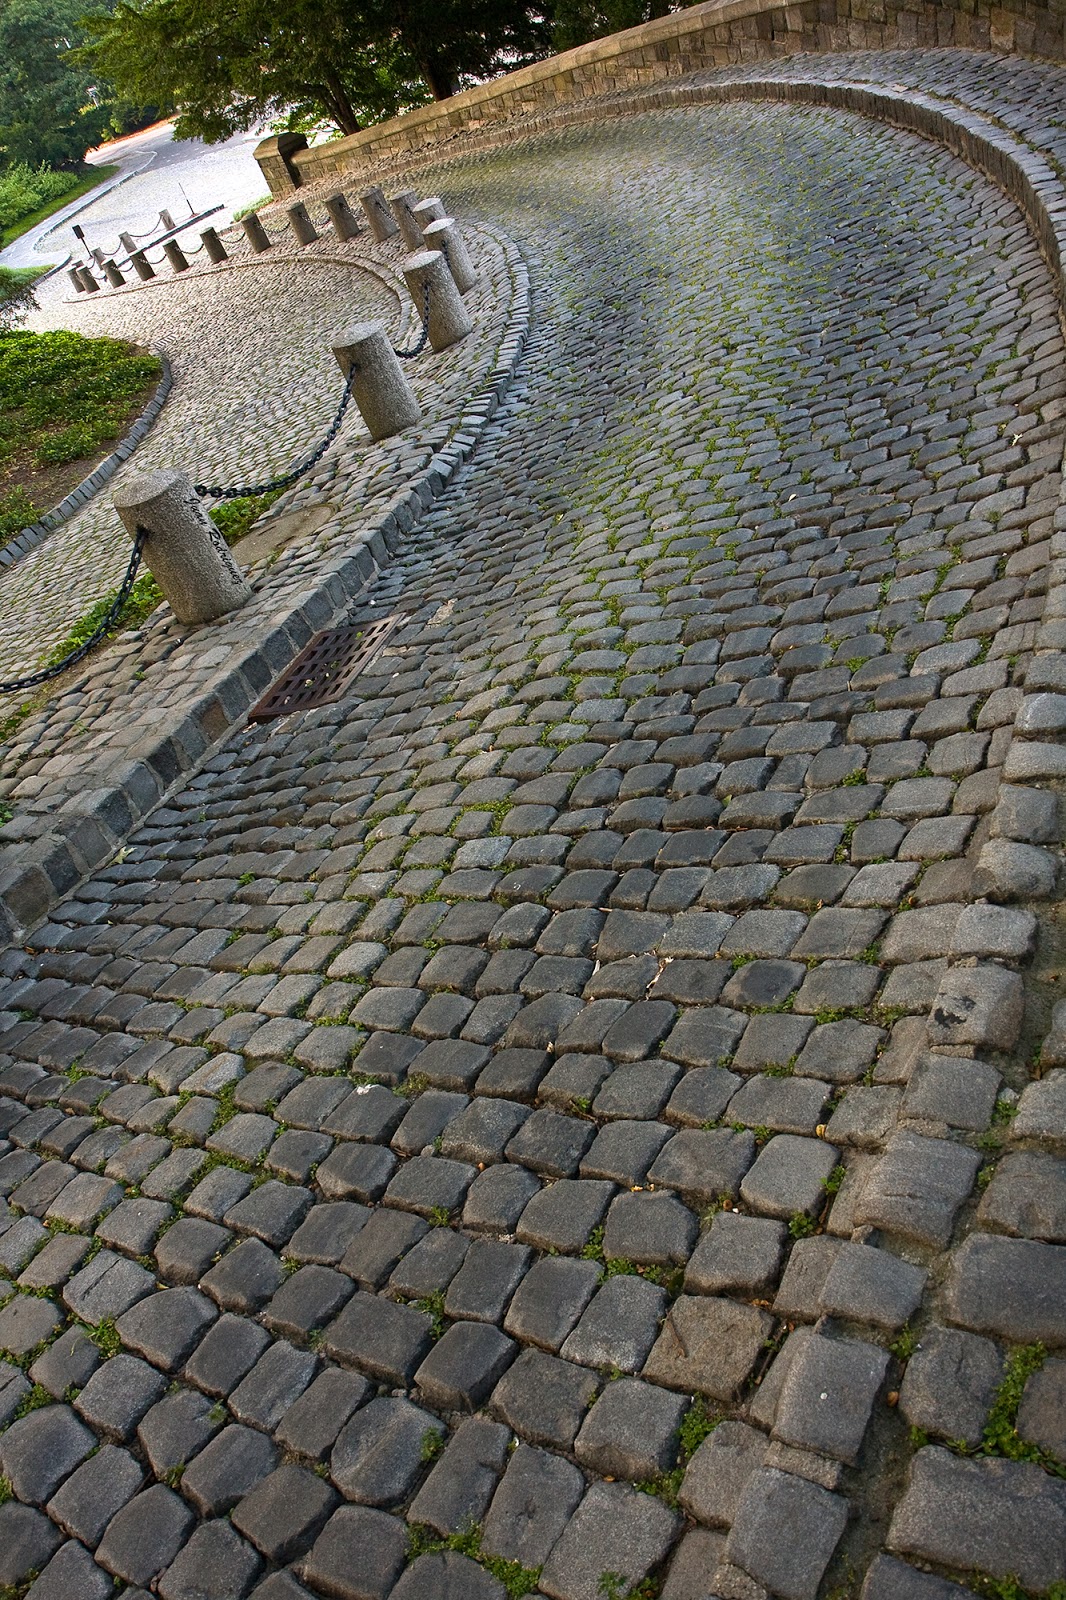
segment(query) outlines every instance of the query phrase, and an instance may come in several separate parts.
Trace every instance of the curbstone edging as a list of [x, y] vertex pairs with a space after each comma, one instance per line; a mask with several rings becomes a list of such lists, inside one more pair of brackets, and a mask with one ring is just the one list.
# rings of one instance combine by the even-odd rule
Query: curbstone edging
[[160, 350], [155, 350], [164, 370], [152, 397], [130, 429], [110, 453], [55, 507], [34, 523], [24, 528], [0, 549], [0, 571], [10, 569], [54, 531], [68, 520], [111, 479], [145, 437], [160, 413], [173, 385], [172, 371], [166, 355]]

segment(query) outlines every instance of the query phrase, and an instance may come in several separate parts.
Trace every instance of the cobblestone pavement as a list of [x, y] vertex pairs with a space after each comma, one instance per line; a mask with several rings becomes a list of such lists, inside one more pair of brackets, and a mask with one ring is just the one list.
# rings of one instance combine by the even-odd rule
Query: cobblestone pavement
[[1052, 281], [1015, 209], [990, 185], [930, 145], [838, 112], [732, 106], [594, 127], [448, 171], [453, 209], [506, 227], [529, 254], [536, 310], [524, 371], [472, 463], [426, 514], [367, 600], [414, 612], [348, 701], [237, 736], [2, 966], [0, 1258], [11, 1292], [0, 1313], [0, 1474], [0, 1579], [47, 1596], [127, 1594], [449, 1600], [857, 1596], [890, 1600], [1057, 1593], [1066, 1567], [1066, 1019], [1056, 1012], [1057, 924], [1034, 913], [1055, 886], [1062, 698], [1019, 688], [1042, 610], [1063, 446], [1063, 351]]
[[[401, 301], [393, 286], [359, 267], [354, 249], [348, 262], [290, 255], [277, 263], [269, 257], [245, 269], [197, 273], [74, 302], [53, 293], [27, 325], [37, 329], [61, 326], [89, 335], [127, 338], [163, 350], [170, 363], [175, 385], [153, 430], [122, 471], [73, 518], [0, 578], [0, 678], [31, 671], [95, 600], [117, 586], [129, 560], [129, 542], [110, 496], [122, 481], [160, 467], [180, 466], [198, 481], [254, 484], [286, 469], [308, 451], [331, 422], [344, 385], [328, 344], [331, 332], [361, 317], [382, 319], [392, 329], [400, 324]], [[334, 258], [342, 252], [323, 244]]]

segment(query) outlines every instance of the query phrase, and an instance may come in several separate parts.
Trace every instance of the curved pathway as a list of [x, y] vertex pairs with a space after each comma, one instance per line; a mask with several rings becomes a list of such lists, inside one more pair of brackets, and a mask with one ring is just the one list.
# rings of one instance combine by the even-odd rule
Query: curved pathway
[[[1035, 751], [1011, 740], [1043, 601], [1064, 439], [1056, 386], [1064, 357], [1053, 284], [1017, 212], [991, 185], [928, 144], [841, 113], [732, 105], [590, 127], [448, 169], [440, 183], [455, 212], [507, 227], [530, 258], [535, 321], [522, 372], [474, 460], [418, 524], [365, 607], [414, 611], [350, 700], [236, 737], [5, 965], [1, 1264], [16, 1282], [0, 1316], [1, 1435], [0, 1582], [45, 1567], [29, 1596], [108, 1594], [112, 1575], [171, 1600], [198, 1594], [407, 1600], [612, 1597], [945, 1600], [991, 1578], [1042, 1596], [1061, 1580], [1066, 1555], [1063, 1074], [1030, 1081], [1048, 1019], [1053, 952], [1023, 980], [1037, 919], [1020, 900], [1045, 893], [1058, 822]], [[1053, 702], [1034, 709], [1034, 732], [1055, 727]], [[1042, 1065], [1066, 1059], [1053, 1029]]]

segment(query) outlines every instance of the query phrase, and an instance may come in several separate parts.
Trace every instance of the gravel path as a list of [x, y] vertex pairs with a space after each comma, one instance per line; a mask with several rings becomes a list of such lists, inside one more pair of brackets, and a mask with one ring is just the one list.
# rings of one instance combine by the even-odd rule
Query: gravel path
[[0, 1584], [44, 1569], [28, 1596], [139, 1594], [414, 1600], [764, 1599], [963, 1600], [967, 1593], [1048, 1595], [1066, 1570], [1066, 1080], [1056, 924], [1036, 914], [1053, 889], [1061, 823], [1047, 754], [1064, 720], [1058, 696], [1032, 696], [1026, 743], [1013, 729], [1043, 601], [1063, 450], [1063, 347], [1052, 280], [1016, 210], [991, 184], [927, 143], [842, 113], [730, 105], [590, 127], [448, 169], [439, 181], [458, 216], [506, 228], [530, 260], [535, 316], [521, 374], [473, 460], [422, 519], [370, 594], [363, 617], [410, 613], [350, 699], [236, 736], [20, 949], [2, 957], [0, 1264], [13, 1280], [0, 1316], [0, 1468], [14, 1495], [0, 1509]]

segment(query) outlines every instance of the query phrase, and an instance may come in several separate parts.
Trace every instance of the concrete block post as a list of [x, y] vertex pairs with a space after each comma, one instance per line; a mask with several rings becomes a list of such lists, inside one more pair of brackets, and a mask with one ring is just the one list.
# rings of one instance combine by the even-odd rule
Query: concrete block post
[[81, 277], [80, 268], [73, 267], [68, 270], [68, 277], [75, 290], [79, 293], [85, 293], [85, 286]]
[[167, 209], [161, 209], [159, 213], [160, 222], [164, 229], [169, 230], [176, 228], [175, 221]]
[[298, 243], [302, 245], [308, 245], [316, 241], [319, 236], [315, 227], [311, 220], [306, 207], [302, 202], [297, 202], [286, 208], [287, 219]]
[[228, 259], [228, 254], [216, 230], [209, 226], [201, 232], [200, 236], [209, 259], [214, 264], [220, 264]]
[[402, 265], [402, 271], [414, 304], [420, 311], [423, 305], [425, 286], [429, 285], [429, 341], [434, 352], [439, 352], [466, 336], [472, 330], [473, 324], [463, 304], [454, 280], [442, 252], [425, 250], [406, 257]]
[[219, 530], [206, 512], [187, 473], [165, 468], [130, 480], [115, 492], [112, 500], [131, 539], [142, 526], [148, 534], [144, 549], [144, 560], [179, 621], [186, 624], [210, 621], [248, 602], [253, 590], [234, 561]]
[[340, 192], [324, 200], [324, 205], [337, 239], [342, 242], [357, 236], [360, 231], [360, 225], [344, 194]]
[[376, 185], [361, 192], [358, 198], [367, 218], [372, 235], [376, 242], [382, 243], [399, 233], [398, 226], [390, 210], [382, 189]]
[[154, 268], [148, 260], [143, 251], [134, 251], [131, 255], [131, 261], [138, 276], [142, 280], [146, 281], [156, 276]]
[[410, 251], [417, 251], [422, 248], [422, 230], [417, 219], [413, 213], [413, 208], [418, 202], [417, 192], [408, 189], [390, 197], [389, 204], [405, 244]]
[[412, 214], [423, 231], [430, 222], [447, 217], [447, 211], [442, 200], [438, 197], [428, 197], [412, 207]]
[[174, 272], [179, 273], [189, 269], [189, 263], [176, 241], [169, 241], [163, 244], [164, 253]]
[[346, 380], [352, 375], [352, 396], [372, 437], [376, 440], [387, 438], [420, 420], [422, 412], [383, 326], [374, 321], [354, 325], [336, 335], [332, 342], [333, 353]]
[[109, 259], [104, 262], [104, 272], [109, 284], [115, 287], [121, 286], [125, 283], [125, 279], [122, 273], [117, 267], [113, 260]]
[[257, 213], [253, 212], [242, 218], [240, 223], [252, 251], [256, 253], [261, 253], [271, 248], [271, 240]]
[[93, 247], [90, 252], [98, 267], [103, 268], [105, 258], [103, 250], [98, 247]]
[[131, 256], [136, 251], [137, 247], [136, 242], [132, 234], [127, 231], [121, 231], [119, 234], [119, 239], [126, 253]]
[[91, 293], [98, 292], [101, 286], [93, 274], [88, 267], [82, 267], [79, 269], [83, 287], [86, 291]]
[[459, 292], [464, 295], [478, 282], [478, 276], [459, 228], [453, 219], [445, 218], [428, 223], [424, 231], [424, 242], [426, 250], [440, 250], [444, 255]]

